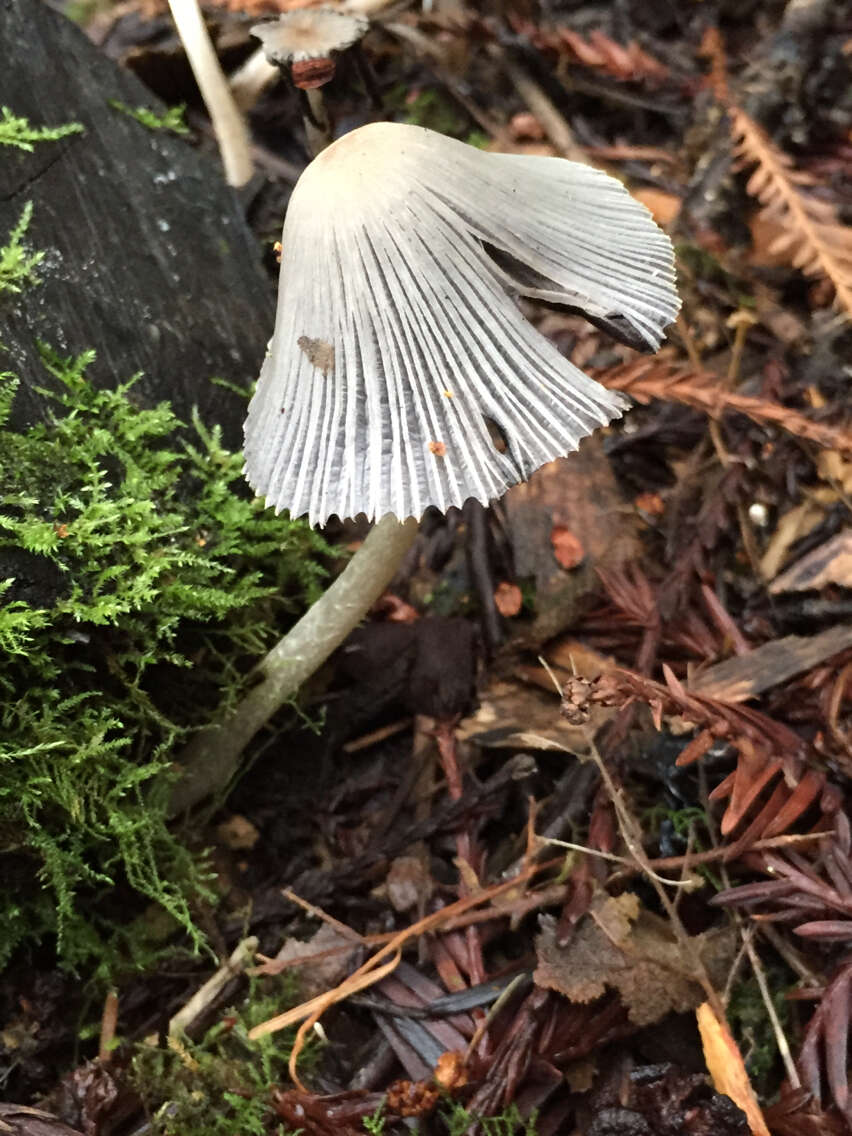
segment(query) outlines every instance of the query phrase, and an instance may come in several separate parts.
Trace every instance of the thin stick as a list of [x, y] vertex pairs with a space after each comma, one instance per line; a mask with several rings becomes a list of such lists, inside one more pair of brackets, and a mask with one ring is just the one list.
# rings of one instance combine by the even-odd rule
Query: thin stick
[[787, 1073], [788, 1080], [793, 1089], [801, 1088], [801, 1080], [791, 1053], [788, 1042], [771, 996], [763, 967], [753, 943], [751, 936], [747, 935], [744, 941], [751, 965], [760, 990], [766, 1011], [772, 1026], [778, 1048]]
[[542, 126], [555, 148], [562, 157], [585, 164], [590, 164], [589, 158], [585, 150], [579, 146], [572, 130], [564, 116], [542, 88], [532, 79], [530, 75], [506, 55], [501, 53], [500, 63], [529, 109]]
[[106, 994], [102, 1015], [98, 1059], [101, 1064], [107, 1064], [111, 1061], [113, 1044], [116, 1032], [119, 1004], [118, 995], [115, 990], [111, 990]]
[[250, 937], [241, 941], [234, 950], [228, 960], [201, 986], [184, 1006], [170, 1019], [168, 1033], [170, 1038], [180, 1036], [220, 995], [230, 981], [242, 973], [251, 961], [259, 943], [256, 937]]
[[283, 888], [281, 894], [313, 916], [321, 920], [334, 929], [343, 937], [361, 945], [368, 940], [352, 928], [327, 913], [321, 908], [300, 897], [289, 888]]
[[[459, 765], [456, 732], [456, 719], [438, 719], [436, 723], [436, 740], [441, 763], [446, 778], [449, 795], [452, 800], [457, 801], [463, 797], [463, 776]], [[486, 980], [481, 940], [476, 927], [472, 926], [466, 929], [465, 935], [468, 951], [468, 967], [471, 982], [475, 985]], [[455, 837], [459, 861], [468, 865], [471, 874], [478, 875], [480, 857], [470, 826], [470, 821], [466, 821]], [[465, 872], [460, 872], [459, 894], [460, 898], [471, 890], [465, 880]]]
[[401, 959], [401, 952], [408, 942], [440, 927], [450, 918], [467, 912], [486, 903], [525, 882], [545, 866], [538, 865], [514, 878], [492, 886], [473, 896], [467, 896], [403, 929], [381, 948], [348, 978], [333, 990], [305, 1004], [254, 1027], [247, 1036], [253, 1039], [286, 1027], [302, 1019], [290, 1056], [289, 1073], [297, 1088], [306, 1091], [298, 1075], [298, 1059], [304, 1047], [307, 1035], [328, 1008], [352, 994], [374, 984], [393, 971]]

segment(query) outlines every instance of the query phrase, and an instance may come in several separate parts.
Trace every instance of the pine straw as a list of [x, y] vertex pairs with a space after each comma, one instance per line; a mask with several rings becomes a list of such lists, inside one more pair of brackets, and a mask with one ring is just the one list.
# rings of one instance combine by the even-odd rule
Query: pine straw
[[747, 396], [726, 388], [718, 376], [710, 372], [698, 372], [687, 366], [665, 362], [655, 358], [638, 360], [595, 372], [595, 377], [608, 388], [626, 393], [640, 403], [646, 404], [655, 399], [682, 403], [716, 418], [729, 411], [743, 414], [763, 426], [776, 426], [795, 436], [807, 439], [825, 448], [845, 453], [852, 452], [852, 430], [817, 422], [798, 411], [782, 404], [757, 397]]
[[[541, 872], [562, 862], [550, 860], [542, 863], [530, 865], [510, 879], [483, 889], [474, 895], [469, 895], [423, 918], [398, 932], [355, 971], [335, 988], [254, 1027], [248, 1035], [251, 1040], [301, 1022], [290, 1057], [289, 1072], [295, 1086], [303, 1092], [307, 1091], [298, 1075], [298, 1060], [310, 1032], [326, 1010], [354, 994], [375, 984], [393, 972], [401, 960], [403, 948], [411, 941], [437, 929], [474, 908], [487, 904], [524, 884]], [[504, 917], [512, 910], [505, 903], [495, 906], [491, 914], [492, 919]]]

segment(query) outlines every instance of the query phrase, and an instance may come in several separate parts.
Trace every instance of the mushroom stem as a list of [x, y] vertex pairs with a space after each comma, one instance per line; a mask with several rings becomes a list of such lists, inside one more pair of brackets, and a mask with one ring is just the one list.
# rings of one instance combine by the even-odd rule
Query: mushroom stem
[[257, 732], [284, 705], [358, 625], [388, 585], [418, 533], [418, 523], [413, 517], [401, 523], [392, 515], [387, 515], [375, 525], [342, 573], [313, 606], [259, 663], [255, 673], [262, 677], [223, 722], [206, 727], [193, 737], [177, 760], [182, 773], [172, 792], [169, 812], [173, 815], [192, 807], [207, 796], [225, 789], [238, 769], [240, 754]]
[[228, 184], [235, 187], [243, 186], [252, 177], [253, 169], [249, 138], [245, 122], [224, 76], [198, 4], [198, 0], [169, 0], [173, 19], [212, 123], [219, 147]]
[[330, 145], [332, 141], [331, 125], [321, 88], [300, 90], [303, 102], [303, 118], [308, 146], [312, 157], [315, 157]]

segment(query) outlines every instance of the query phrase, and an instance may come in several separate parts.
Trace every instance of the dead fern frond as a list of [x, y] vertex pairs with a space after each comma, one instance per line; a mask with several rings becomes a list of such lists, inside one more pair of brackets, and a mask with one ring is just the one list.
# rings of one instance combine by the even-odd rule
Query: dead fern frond
[[598, 29], [591, 30], [587, 38], [566, 27], [542, 28], [530, 21], [510, 16], [510, 21], [516, 33], [527, 37], [536, 48], [555, 53], [571, 62], [602, 72], [613, 78], [623, 81], [642, 81], [656, 85], [671, 77], [669, 68], [647, 52], [633, 39], [625, 47], [617, 43]]
[[596, 372], [595, 377], [606, 387], [626, 393], [640, 403], [646, 404], [655, 399], [682, 403], [717, 419], [728, 410], [743, 414], [759, 424], [776, 426], [793, 435], [810, 440], [823, 447], [842, 452], [852, 452], [852, 430], [816, 422], [794, 409], [766, 399], [748, 396], [726, 388], [718, 376], [710, 372], [697, 372], [683, 365], [667, 364], [655, 359], [641, 359]]
[[781, 230], [781, 234], [770, 244], [769, 253], [787, 256], [793, 265], [806, 275], [827, 277], [835, 289], [837, 305], [852, 314], [852, 228], [839, 222], [835, 205], [806, 194], [804, 189], [817, 183], [811, 175], [795, 168], [792, 159], [775, 145], [760, 125], [739, 107], [729, 104], [728, 110], [736, 154], [742, 166], [755, 166], [746, 187], [748, 192], [763, 204], [762, 215]]

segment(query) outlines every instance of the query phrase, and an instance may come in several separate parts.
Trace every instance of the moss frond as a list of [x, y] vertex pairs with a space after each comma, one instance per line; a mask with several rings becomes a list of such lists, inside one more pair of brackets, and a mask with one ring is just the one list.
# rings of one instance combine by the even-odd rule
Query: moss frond
[[320, 589], [324, 543], [306, 525], [275, 516], [244, 489], [241, 456], [225, 448], [218, 428], [183, 427], [167, 403], [145, 409], [134, 404], [133, 379], [114, 390], [98, 390], [86, 376], [92, 353], [64, 359], [44, 350], [44, 363], [57, 384], [50, 420], [17, 433], [7, 423], [17, 384], [13, 376], [0, 374], [0, 883], [0, 967], [20, 941], [55, 935], [61, 961], [74, 967], [96, 964], [109, 955], [111, 902], [131, 891], [160, 904], [200, 947], [192, 906], [205, 891], [205, 864], [167, 827], [166, 814], [174, 748], [242, 692], [244, 674]]
[[10, 232], [6, 245], [0, 249], [0, 295], [20, 293], [24, 288], [38, 283], [34, 270], [44, 257], [44, 251], [31, 252], [27, 249], [24, 239], [32, 217], [32, 202], [27, 202], [17, 223]]
[[9, 107], [3, 105], [0, 109], [0, 144], [15, 147], [30, 152], [34, 151], [34, 144], [58, 140], [70, 135], [84, 132], [84, 127], [79, 123], [72, 123], [51, 127], [33, 127], [26, 117], [15, 115]]
[[151, 131], [166, 130], [181, 135], [186, 135], [190, 133], [189, 128], [184, 119], [186, 107], [184, 103], [166, 109], [162, 114], [158, 114], [150, 109], [142, 106], [134, 108], [116, 99], [108, 99], [108, 106], [130, 117]]

